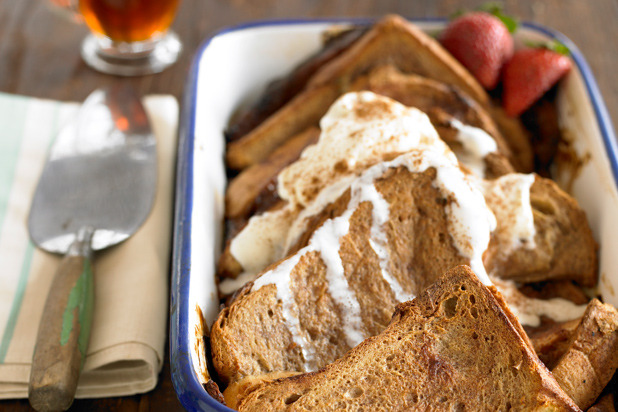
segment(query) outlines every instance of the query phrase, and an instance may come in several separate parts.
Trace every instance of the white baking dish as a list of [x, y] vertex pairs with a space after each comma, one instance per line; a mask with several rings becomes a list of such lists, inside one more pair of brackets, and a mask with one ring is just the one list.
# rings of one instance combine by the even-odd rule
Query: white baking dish
[[[206, 42], [197, 53], [186, 90], [179, 149], [171, 306], [171, 329], [170, 344], [173, 381], [180, 400], [188, 410], [206, 410], [231, 411], [210, 397], [203, 388], [204, 351], [197, 308], [201, 309], [208, 328], [219, 311], [214, 275], [216, 262], [221, 249], [225, 180], [223, 132], [233, 112], [240, 106], [256, 98], [268, 82], [287, 73], [298, 63], [321, 47], [321, 33], [333, 24], [367, 23], [367, 20], [340, 20], [259, 22], [224, 30]], [[580, 158], [590, 157], [576, 178], [571, 191], [586, 211], [596, 239], [600, 246], [600, 275], [599, 292], [605, 301], [618, 306], [618, 190], [618, 152], [613, 128], [592, 74], [580, 51], [563, 35], [533, 24], [524, 24], [517, 33], [517, 41], [558, 39], [570, 48], [575, 65], [574, 70], [562, 84], [558, 99], [561, 124], [574, 138], [573, 146]], [[425, 30], [433, 31], [444, 27], [445, 20], [413, 21]]]

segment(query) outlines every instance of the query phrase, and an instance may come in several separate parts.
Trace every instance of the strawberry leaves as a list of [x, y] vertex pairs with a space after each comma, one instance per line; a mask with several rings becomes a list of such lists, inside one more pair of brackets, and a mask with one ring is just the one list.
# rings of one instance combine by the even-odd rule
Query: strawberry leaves
[[527, 47], [532, 48], [542, 48], [550, 50], [562, 55], [566, 56], [570, 56], [570, 49], [565, 45], [557, 39], [553, 39], [553, 41], [549, 42], [539, 42], [525, 41], [524, 43]]
[[511, 34], [515, 32], [519, 26], [519, 21], [513, 17], [508, 15], [504, 14], [503, 9], [501, 4], [496, 2], [487, 2], [477, 8], [477, 10], [486, 12], [493, 15], [502, 21], [502, 23], [506, 26], [508, 30]]

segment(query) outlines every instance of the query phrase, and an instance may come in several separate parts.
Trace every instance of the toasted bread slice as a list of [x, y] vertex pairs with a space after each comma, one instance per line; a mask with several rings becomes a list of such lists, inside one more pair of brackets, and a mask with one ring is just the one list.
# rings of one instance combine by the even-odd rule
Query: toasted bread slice
[[325, 43], [323, 48], [296, 67], [291, 73], [269, 84], [259, 100], [236, 115], [226, 131], [226, 137], [229, 141], [233, 141], [245, 135], [290, 100], [303, 89], [309, 79], [322, 65], [336, 57], [367, 31], [368, 27], [347, 27], [334, 32], [325, 33]]
[[253, 212], [265, 209], [256, 204], [260, 198], [264, 200], [266, 204], [271, 206], [276, 195], [277, 174], [286, 166], [298, 159], [303, 149], [309, 145], [317, 142], [320, 132], [318, 128], [311, 127], [291, 138], [278, 148], [264, 161], [254, 165], [245, 170], [232, 180], [228, 186], [226, 193], [226, 218], [248, 218]]
[[489, 112], [491, 116], [510, 148], [512, 155], [510, 159], [516, 170], [521, 173], [530, 173], [534, 171], [534, 156], [532, 147], [530, 134], [525, 128], [520, 119], [516, 117], [511, 117], [507, 115], [502, 107], [498, 105], [489, 105]]
[[454, 125], [453, 118], [470, 127], [480, 129], [491, 137], [495, 142], [497, 150], [484, 158], [488, 177], [495, 177], [515, 171], [509, 161], [511, 154], [510, 148], [483, 106], [459, 91], [457, 87], [448, 85], [428, 78], [413, 74], [405, 74], [390, 65], [376, 67], [367, 75], [358, 77], [350, 88], [354, 90], [368, 90], [381, 95], [389, 97], [407, 106], [415, 107], [428, 114], [432, 123], [437, 130], [440, 136], [458, 155], [463, 153], [462, 142], [458, 139], [459, 131]]
[[[560, 189], [553, 181], [536, 176], [530, 190], [530, 201], [535, 226], [534, 247], [521, 247], [504, 254], [505, 248], [498, 235], [492, 238], [492, 245], [483, 258], [488, 272], [504, 279], [509, 279], [521, 282], [533, 282], [562, 279], [573, 280], [583, 286], [594, 286], [597, 281], [597, 271], [598, 263], [596, 251], [597, 247], [585, 214], [574, 199]], [[489, 205], [497, 215], [502, 204], [500, 199], [498, 203]]]
[[562, 356], [567, 350], [569, 346], [571, 338], [582, 318], [563, 322], [553, 322], [536, 327], [526, 327], [526, 331], [538, 356], [541, 360], [550, 370], [554, 368]]
[[359, 411], [368, 409], [396, 411], [419, 410], [512, 410], [575, 411], [580, 410], [562, 390], [528, 345], [521, 328], [501, 299], [495, 296], [493, 291], [482, 285], [468, 267], [457, 267], [421, 293], [415, 300], [398, 305], [387, 329], [377, 336], [367, 339], [340, 359], [316, 372], [246, 385], [232, 397], [226, 396], [228, 402], [240, 411], [321, 410]]
[[339, 56], [328, 63], [315, 73], [305, 89], [249, 133], [238, 140], [230, 143], [227, 148], [227, 163], [230, 168], [242, 169], [264, 160], [277, 147], [289, 138], [311, 126], [315, 126], [331, 104], [342, 94], [346, 92], [355, 77], [367, 72], [372, 68], [387, 63], [395, 64], [402, 72], [416, 73], [449, 84], [454, 84], [478, 101], [484, 104], [488, 101], [487, 95], [470, 73], [433, 39], [402, 18], [395, 16], [388, 16], [378, 22], [365, 34]]
[[611, 379], [618, 366], [618, 312], [613, 306], [601, 303], [597, 299], [593, 299], [589, 304], [580, 323], [572, 337], [569, 347], [552, 370], [555, 379], [580, 408], [585, 409], [591, 406]]
[[[213, 361], [222, 380], [227, 383], [249, 376], [281, 371], [305, 371], [318, 369], [339, 358], [359, 341], [356, 336], [372, 336], [382, 331], [388, 323], [396, 304], [408, 298], [437, 280], [447, 268], [468, 263], [453, 244], [448, 229], [448, 218], [440, 191], [432, 185], [436, 175], [435, 169], [429, 169], [422, 173], [411, 173], [404, 167], [388, 170], [375, 183], [376, 189], [389, 204], [389, 221], [383, 227], [387, 239], [390, 258], [388, 277], [383, 276], [381, 259], [371, 245], [372, 202], [362, 202], [350, 218], [349, 231], [339, 242], [339, 255], [344, 272], [343, 279], [333, 278], [320, 252], [316, 251], [305, 253], [301, 249], [310, 242], [313, 234], [328, 218], [340, 216], [347, 210], [351, 195], [349, 189], [325, 210], [310, 220], [307, 230], [292, 249], [290, 257], [271, 266], [257, 280], [282, 273], [287, 281], [242, 289], [232, 304], [221, 312], [213, 326], [211, 338]], [[353, 333], [349, 333], [350, 328], [346, 319], [345, 289], [349, 289], [349, 298], [358, 315]], [[331, 286], [343, 283], [346, 287], [336, 292]]]
[[227, 152], [226, 156], [227, 166], [233, 169], [240, 170], [262, 161], [279, 146], [288, 139], [312, 126], [317, 126], [320, 118], [325, 114], [329, 107], [341, 94], [336, 86], [327, 84], [298, 93], [293, 99], [245, 136], [227, 145]]
[[447, 51], [434, 39], [426, 34], [413, 24], [398, 15], [389, 15], [376, 22], [374, 26], [348, 49], [338, 57], [322, 67], [308, 82], [308, 88], [335, 82], [344, 86], [350, 84], [358, 76], [368, 72], [374, 67], [388, 63], [397, 67], [402, 73], [414, 73], [452, 85], [456, 86], [481, 104], [487, 104], [489, 100], [485, 91], [473, 76]]

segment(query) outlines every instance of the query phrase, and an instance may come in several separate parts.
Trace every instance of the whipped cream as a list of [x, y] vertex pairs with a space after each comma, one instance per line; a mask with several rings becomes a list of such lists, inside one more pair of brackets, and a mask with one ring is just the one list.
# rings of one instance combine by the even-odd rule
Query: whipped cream
[[530, 198], [530, 189], [535, 180], [535, 174], [526, 174], [512, 173], [490, 181], [485, 181], [482, 186], [487, 204], [495, 215], [499, 224], [494, 234], [497, 238], [500, 249], [499, 255], [507, 255], [519, 248], [531, 249], [535, 248], [535, 239], [536, 232]]
[[305, 361], [305, 372], [311, 371], [316, 369], [316, 353], [313, 346], [310, 343], [300, 325], [299, 314], [299, 308], [295, 301], [293, 292], [290, 287], [290, 275], [294, 267], [298, 264], [304, 253], [298, 253], [285, 260], [264, 275], [255, 280], [251, 291], [259, 290], [262, 286], [270, 284], [275, 285], [277, 298], [281, 303], [282, 315], [293, 341], [300, 347]]
[[[294, 221], [298, 212], [293, 206], [288, 205], [284, 208], [270, 212], [265, 212], [259, 215], [252, 216], [245, 227], [234, 237], [230, 244], [230, 252], [243, 268], [243, 278], [254, 276], [266, 267], [283, 256], [283, 250], [290, 226]], [[220, 284], [227, 289], [226, 280]]]
[[[230, 252], [243, 268], [245, 277], [250, 274], [256, 275], [270, 264], [284, 257], [306, 228], [306, 218], [317, 214], [349, 188], [352, 180], [364, 169], [391, 156], [424, 146], [433, 147], [446, 155], [454, 156], [447, 145], [440, 140], [428, 117], [417, 109], [407, 107], [391, 99], [368, 92], [346, 93], [334, 103], [321, 121], [321, 133], [318, 143], [306, 148], [299, 159], [280, 172], [278, 176], [278, 192], [280, 197], [289, 203], [283, 208], [270, 214], [254, 216], [231, 242]], [[226, 289], [231, 289], [231, 281], [224, 280], [221, 285]]]
[[[326, 278], [328, 290], [335, 303], [342, 308], [342, 325], [348, 346], [354, 347], [365, 338], [359, 302], [348, 283], [340, 255], [341, 239], [348, 234], [350, 218], [362, 202], [372, 203], [372, 224], [370, 232], [370, 243], [380, 262], [381, 274], [390, 286], [397, 299], [412, 299], [414, 294], [405, 292], [388, 270], [389, 255], [387, 245], [388, 241], [383, 227], [389, 218], [389, 206], [375, 187], [375, 180], [381, 176], [390, 168], [405, 167], [412, 173], [420, 173], [434, 167], [437, 172], [434, 184], [445, 198], [452, 201], [445, 207], [449, 222], [449, 232], [455, 245], [461, 254], [470, 259], [471, 266], [481, 281], [487, 285], [491, 284], [482, 262], [482, 256], [489, 243], [491, 232], [495, 226], [495, 218], [487, 206], [481, 193], [467, 178], [458, 165], [456, 158], [427, 148], [421, 151], [414, 150], [402, 155], [391, 161], [378, 163], [364, 171], [350, 186], [350, 200], [344, 213], [323, 223], [312, 235], [307, 246], [258, 278], [252, 288], [252, 292], [270, 284], [276, 285], [278, 299], [282, 301], [283, 315], [295, 343], [307, 350], [305, 334], [300, 328], [295, 300], [290, 286], [291, 272], [303, 256], [311, 252], [318, 252], [326, 268]], [[305, 357], [307, 371], [312, 370], [313, 362], [311, 357]]]
[[507, 280], [492, 278], [495, 286], [505, 299], [511, 311], [518, 319], [520, 323], [526, 325], [534, 327], [540, 325], [542, 315], [550, 318], [557, 322], [564, 322], [582, 317], [587, 305], [577, 305], [570, 301], [562, 298], [542, 299], [538, 299], [527, 297], [518, 290], [515, 282]]
[[484, 158], [491, 153], [497, 152], [498, 148], [494, 139], [482, 129], [464, 124], [456, 119], [452, 119], [449, 124], [458, 131], [456, 138], [463, 146], [463, 150], [456, 152], [457, 156], [460, 162], [469, 169], [472, 173], [481, 178], [485, 177], [486, 166]]
[[299, 159], [281, 172], [278, 178], [278, 190], [280, 198], [306, 207], [322, 188], [341, 176], [353, 174], [355, 170], [361, 170], [374, 163], [384, 160], [385, 154], [392, 153], [399, 154], [425, 145], [432, 146], [441, 143], [444, 150], [449, 150], [441, 141], [435, 129], [425, 114], [417, 109], [407, 107], [389, 98], [365, 91], [348, 93], [339, 98], [320, 121], [321, 134], [318, 143], [305, 149]]

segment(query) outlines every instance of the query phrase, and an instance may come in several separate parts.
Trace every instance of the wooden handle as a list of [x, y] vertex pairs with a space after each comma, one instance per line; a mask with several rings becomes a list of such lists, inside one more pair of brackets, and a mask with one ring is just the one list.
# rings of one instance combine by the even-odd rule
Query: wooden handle
[[72, 245], [70, 250], [63, 260], [55, 275], [44, 309], [39, 327], [30, 376], [28, 396], [31, 406], [38, 411], [58, 411], [68, 409], [72, 403], [75, 393], [80, 372], [85, 359], [90, 334], [93, 306], [93, 279], [90, 258], [89, 238], [86, 246], [78, 241]]

